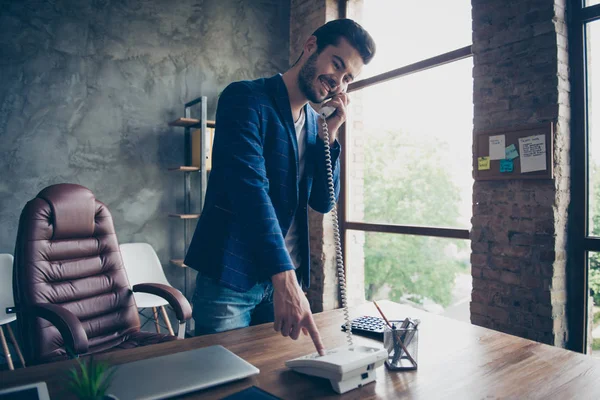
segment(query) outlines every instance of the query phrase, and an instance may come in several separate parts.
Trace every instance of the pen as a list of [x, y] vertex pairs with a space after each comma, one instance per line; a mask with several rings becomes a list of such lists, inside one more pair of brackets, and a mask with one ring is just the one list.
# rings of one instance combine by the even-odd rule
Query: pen
[[373, 301], [374, 304], [377, 309], [383, 318], [387, 325], [391, 328], [392, 328], [392, 326], [386, 317], [383, 313], [379, 306], [377, 305], [376, 301]]

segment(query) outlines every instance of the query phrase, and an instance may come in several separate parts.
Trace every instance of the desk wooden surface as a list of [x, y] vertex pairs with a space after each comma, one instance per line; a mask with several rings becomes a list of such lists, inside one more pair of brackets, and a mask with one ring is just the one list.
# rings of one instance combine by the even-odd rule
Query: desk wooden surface
[[[217, 344], [222, 345], [259, 368], [261, 372], [255, 377], [188, 395], [183, 398], [204, 399], [221, 398], [254, 385], [284, 399], [342, 398], [347, 399], [487, 399], [514, 398], [600, 399], [600, 361], [587, 356], [427, 313], [407, 306], [384, 301], [380, 305], [388, 319], [402, 319], [407, 316], [421, 319], [419, 343], [419, 370], [407, 372], [388, 372], [384, 366], [377, 370], [377, 381], [340, 396], [335, 393], [327, 380], [298, 374], [286, 368], [284, 361], [314, 352], [314, 347], [309, 338], [303, 336], [296, 342], [275, 333], [270, 324], [142, 348], [120, 351], [97, 357], [116, 364]], [[57, 363], [0, 373], [0, 388], [42, 380], [47, 382], [52, 399], [70, 399], [64, 387], [63, 375], [75, 362], [66, 361]], [[325, 346], [331, 348], [344, 345], [346, 336], [339, 330], [344, 318], [340, 309], [315, 315]], [[351, 316], [378, 315], [374, 306], [369, 303], [351, 310]], [[354, 336], [354, 344], [382, 345], [376, 341]], [[168, 370], [163, 377], [149, 377], [149, 379], [168, 379]]]

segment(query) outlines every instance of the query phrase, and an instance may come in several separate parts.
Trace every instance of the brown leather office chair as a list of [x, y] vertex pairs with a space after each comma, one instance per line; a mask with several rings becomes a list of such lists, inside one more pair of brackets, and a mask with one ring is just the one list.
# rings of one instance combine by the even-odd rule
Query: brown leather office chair
[[[46, 188], [25, 205], [20, 218], [13, 271], [13, 284], [19, 329], [27, 362], [36, 364], [69, 358], [66, 347], [76, 355], [82, 355], [148, 345], [178, 339], [174, 336], [140, 331], [140, 322], [134, 297], [125, 271], [110, 212], [104, 204], [97, 200], [89, 189], [75, 184], [58, 184]], [[151, 293], [165, 298], [173, 308], [179, 321], [179, 336], [183, 337], [186, 321], [191, 318], [191, 305], [179, 291], [166, 285], [154, 284], [136, 284], [132, 291]]]

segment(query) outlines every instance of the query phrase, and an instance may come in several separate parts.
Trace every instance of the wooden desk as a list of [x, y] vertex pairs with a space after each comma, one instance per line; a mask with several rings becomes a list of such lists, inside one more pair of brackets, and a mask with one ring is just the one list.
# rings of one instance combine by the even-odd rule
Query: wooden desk
[[[305, 376], [288, 370], [284, 365], [284, 361], [314, 352], [314, 346], [308, 337], [302, 337], [296, 342], [274, 333], [272, 323], [224, 333], [107, 354], [97, 358], [116, 364], [217, 344], [222, 345], [258, 367], [261, 372], [255, 377], [188, 395], [184, 398], [204, 399], [221, 398], [250, 386], [255, 385], [283, 399], [343, 398], [356, 399], [416, 398], [421, 399], [472, 399], [521, 398], [600, 399], [600, 361], [587, 356], [441, 317], [395, 303], [382, 301], [380, 305], [389, 319], [401, 319], [407, 316], [421, 319], [419, 345], [419, 367], [417, 371], [390, 373], [383, 367], [377, 370], [377, 382], [339, 396], [332, 389], [328, 380]], [[61, 382], [66, 370], [73, 365], [73, 360], [48, 365], [0, 372], [0, 388], [42, 380], [47, 382], [52, 399], [70, 399]], [[330, 348], [345, 345], [345, 335], [339, 330], [344, 318], [340, 309], [315, 315], [325, 345]], [[351, 311], [352, 318], [362, 315], [379, 315], [372, 304], [366, 304]], [[381, 343], [355, 335], [354, 344], [376, 344]]]

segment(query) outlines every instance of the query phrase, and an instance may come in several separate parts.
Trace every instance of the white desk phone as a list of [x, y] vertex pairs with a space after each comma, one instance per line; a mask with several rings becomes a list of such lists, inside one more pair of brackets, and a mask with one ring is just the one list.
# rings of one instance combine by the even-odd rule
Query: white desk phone
[[382, 366], [388, 354], [384, 348], [380, 347], [354, 346], [352, 339], [351, 326], [346, 299], [345, 277], [341, 246], [333, 176], [333, 169], [329, 141], [329, 134], [326, 119], [337, 110], [333, 107], [325, 106], [320, 109], [319, 114], [323, 121], [322, 125], [325, 136], [325, 150], [329, 189], [330, 201], [333, 205], [332, 211], [336, 249], [336, 257], [340, 291], [344, 313], [346, 332], [348, 345], [328, 350], [324, 356], [314, 353], [309, 355], [286, 361], [286, 366], [300, 373], [329, 379], [334, 390], [341, 394], [369, 383], [376, 380], [376, 368]]

